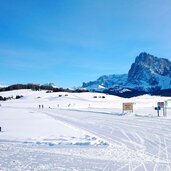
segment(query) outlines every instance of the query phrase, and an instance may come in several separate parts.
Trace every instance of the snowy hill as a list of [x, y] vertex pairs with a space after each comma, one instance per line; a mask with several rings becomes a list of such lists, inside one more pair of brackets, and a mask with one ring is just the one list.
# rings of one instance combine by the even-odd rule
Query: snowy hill
[[[163, 117], [163, 110], [160, 111], [160, 117], [157, 117], [157, 113], [154, 109], [158, 102], [163, 102], [169, 98], [165, 97], [145, 95], [128, 99], [123, 98], [102, 93], [93, 93], [89, 92], [83, 93], [72, 93], [66, 92], [46, 93], [46, 91], [34, 91], [28, 90], [17, 90], [0, 92], [0, 96], [7, 97], [22, 95], [23, 97], [19, 99], [12, 99], [4, 101], [0, 101], [0, 127], [3, 129], [0, 132], [0, 170], [4, 171], [9, 170], [37, 170], [35, 171], [44, 170], [76, 170], [80, 171], [85, 170], [134, 170], [138, 171], [147, 170], [151, 170], [162, 171], [169, 170], [171, 162], [171, 150], [170, 146], [171, 136], [170, 132], [171, 126], [171, 114], [170, 110], [167, 111], [167, 117]], [[123, 112], [122, 107], [123, 103], [129, 103], [133, 103], [134, 113]], [[171, 100], [168, 104], [169, 109], [171, 108]], [[126, 88], [124, 91], [128, 91]]]
[[125, 91], [125, 89], [134, 89], [134, 91], [138, 91], [153, 92], [160, 90], [166, 89], [170, 89], [171, 87], [171, 62], [167, 59], [162, 58], [158, 58], [145, 52], [141, 52], [139, 56], [137, 56], [134, 63], [132, 64], [128, 74], [118, 75], [106, 75], [99, 78], [95, 81], [91, 81], [87, 83], [83, 83], [82, 87], [83, 87], [91, 91], [92, 90], [102, 91], [104, 90], [109, 92], [112, 91], [116, 91], [119, 93]]

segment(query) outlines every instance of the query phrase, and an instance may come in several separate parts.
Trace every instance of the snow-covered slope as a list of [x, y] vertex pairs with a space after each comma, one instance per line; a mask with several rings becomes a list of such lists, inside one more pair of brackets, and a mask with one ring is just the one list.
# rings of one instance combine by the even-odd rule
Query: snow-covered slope
[[[158, 102], [163, 102], [169, 98], [165, 97], [151, 96], [147, 95], [126, 99], [120, 97], [108, 95], [101, 93], [68, 93], [64, 92], [52, 93], [47, 93], [45, 91], [17, 90], [13, 91], [0, 92], [0, 96], [9, 97], [18, 95], [22, 95], [25, 97], [0, 102], [0, 125], [2, 129], [0, 133], [0, 170], [4, 171], [9, 170], [76, 170], [80, 171], [85, 170], [131, 170], [140, 171], [144, 170], [169, 171], [171, 163], [171, 150], [170, 146], [171, 136], [170, 132], [171, 126], [171, 113], [169, 109], [167, 112], [167, 117], [163, 117], [162, 110], [160, 112], [161, 117], [157, 117], [157, 113], [154, 109]], [[134, 113], [122, 112], [122, 105], [125, 101], [133, 103], [134, 109]], [[171, 108], [171, 100], [167, 105]]]
[[0, 125], [2, 128], [2, 132], [0, 132], [0, 142], [5, 142], [7, 141], [14, 142], [12, 141], [44, 144], [55, 145], [59, 144], [64, 145], [91, 145], [95, 146], [102, 145], [103, 143], [108, 144], [95, 135], [91, 134], [91, 133], [56, 119], [46, 114], [46, 109], [55, 109], [53, 108], [63, 109], [70, 108], [68, 109], [77, 108], [81, 108], [85, 106], [90, 106], [86, 103], [86, 99], [90, 97], [93, 99], [92, 95], [86, 94], [88, 95], [79, 96], [76, 94], [69, 94], [64, 92], [56, 93], [46, 93], [46, 91], [33, 91], [28, 89], [26, 90], [19, 90], [0, 92], [0, 96], [5, 97], [14, 97], [18, 95], [24, 96], [19, 100], [14, 99], [6, 101], [0, 101]]

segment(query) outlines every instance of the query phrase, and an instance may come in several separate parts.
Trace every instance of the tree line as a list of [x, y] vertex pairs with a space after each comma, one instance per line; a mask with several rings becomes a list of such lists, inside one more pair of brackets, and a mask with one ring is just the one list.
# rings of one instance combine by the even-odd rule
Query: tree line
[[46, 91], [50, 92], [87, 92], [87, 90], [81, 89], [72, 90], [67, 88], [66, 89], [62, 88], [57, 88], [50, 85], [46, 85], [34, 84], [13, 84], [15, 85], [11, 85], [7, 87], [0, 88], [0, 92], [5, 91], [19, 90], [22, 89], [30, 89], [34, 91], [48, 90]]

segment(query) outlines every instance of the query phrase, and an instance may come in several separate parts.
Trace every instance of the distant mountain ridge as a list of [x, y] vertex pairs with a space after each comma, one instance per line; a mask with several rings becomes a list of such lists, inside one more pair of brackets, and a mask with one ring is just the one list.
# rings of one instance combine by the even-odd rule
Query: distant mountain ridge
[[131, 89], [137, 90], [143, 92], [152, 92], [160, 90], [169, 89], [171, 88], [171, 62], [167, 59], [163, 58], [159, 58], [145, 52], [141, 52], [135, 59], [135, 61], [131, 66], [131, 67], [127, 74], [117, 75], [116, 74], [112, 75], [105, 75], [100, 77], [95, 81], [91, 81], [87, 83], [83, 83], [82, 87], [90, 91], [96, 90], [97, 91], [104, 91], [108, 90], [124, 92], [122, 91], [130, 91], [129, 89], [133, 90]]
[[87, 88], [89, 90], [102, 90], [110, 88], [115, 87], [125, 86], [127, 82], [128, 76], [127, 74], [123, 74], [119, 75], [114, 74], [112, 75], [105, 75], [100, 77], [95, 81], [91, 81], [87, 83], [83, 83], [82, 87], [85, 88]]

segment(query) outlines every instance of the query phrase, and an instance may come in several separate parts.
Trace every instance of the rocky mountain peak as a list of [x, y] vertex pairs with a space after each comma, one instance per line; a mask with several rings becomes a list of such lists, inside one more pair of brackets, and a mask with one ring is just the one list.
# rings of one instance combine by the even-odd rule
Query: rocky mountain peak
[[[145, 52], [141, 52], [139, 56], [136, 57], [135, 61], [132, 65], [128, 73], [128, 84], [131, 84], [140, 86], [144, 87], [143, 86], [151, 87], [152, 86], [158, 86], [161, 88], [164, 86], [161, 82], [161, 78], [163, 83], [164, 84], [165, 80], [170, 78], [171, 80], [171, 62], [167, 59], [162, 58], [158, 58]], [[167, 87], [170, 86], [169, 80], [167, 83]], [[145, 82], [145, 85], [144, 84]]]
[[168, 75], [171, 68], [171, 62], [167, 59], [162, 58], [158, 58], [145, 52], [141, 52], [143, 53], [140, 53], [140, 55], [136, 57], [135, 62], [134, 64], [138, 65], [142, 65], [144, 67], [148, 68], [152, 71], [158, 74], [163, 75]]

